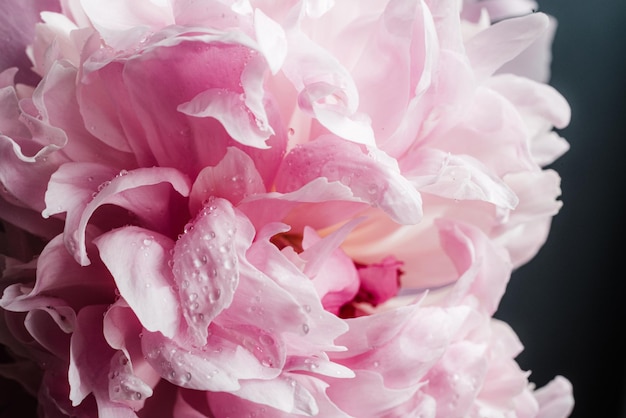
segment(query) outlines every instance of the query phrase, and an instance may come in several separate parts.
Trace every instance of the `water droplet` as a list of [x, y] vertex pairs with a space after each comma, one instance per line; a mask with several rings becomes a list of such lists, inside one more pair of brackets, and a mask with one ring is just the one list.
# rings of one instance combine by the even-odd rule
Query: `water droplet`
[[375, 184], [370, 184], [368, 187], [367, 191], [370, 195], [374, 195], [377, 194], [378, 190], [378, 186]]
[[221, 295], [221, 290], [219, 289], [215, 289], [214, 291], [209, 294], [209, 300], [211, 303], [215, 303], [216, 301], [220, 299]]
[[139, 392], [135, 392], [135, 395], [134, 396], [136, 400], [141, 400], [142, 398], [142, 394]]
[[303, 324], [302, 327], [302, 331], [303, 329], [304, 334], [308, 334], [310, 330], [309, 325], [307, 324]]
[[191, 223], [187, 223], [184, 227], [183, 231], [185, 232], [183, 233], [188, 233], [192, 231], [194, 228], [193, 224]]
[[275, 341], [273, 337], [267, 334], [262, 334], [259, 339], [261, 343], [267, 346], [270, 346], [275, 344]]
[[184, 377], [187, 382], [189, 382], [191, 380], [192, 376], [193, 375], [189, 372], [188, 372], [186, 373], [185, 373]]
[[231, 260], [227, 259], [225, 260], [223, 265], [225, 269], [229, 270], [233, 268], [234, 266], [233, 262]]
[[196, 293], [190, 293], [188, 297], [190, 301], [193, 301], [197, 299], [198, 298], [198, 294]]
[[310, 313], [312, 309], [310, 305], [306, 304], [308, 305], [305, 305], [303, 306], [304, 310], [308, 313]]
[[189, 281], [187, 280], [183, 280], [181, 284], [182, 288], [185, 289], [189, 287]]
[[118, 176], [124, 176], [129, 174], [129, 172], [127, 170], [123, 169], [119, 172]]
[[293, 136], [295, 134], [295, 130], [293, 128], [289, 128], [288, 130], [288, 134], [289, 136]]
[[153, 241], [153, 237], [151, 236], [146, 238], [142, 240], [143, 245], [147, 247], [151, 245]]

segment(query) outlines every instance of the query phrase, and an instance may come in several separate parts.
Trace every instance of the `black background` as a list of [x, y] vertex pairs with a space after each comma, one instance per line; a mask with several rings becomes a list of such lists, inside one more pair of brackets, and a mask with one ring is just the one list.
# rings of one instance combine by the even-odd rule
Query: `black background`
[[565, 376], [573, 383], [576, 402], [572, 418], [626, 417], [626, 353], [623, 335], [626, 331], [625, 269], [624, 210], [626, 151], [626, 133], [624, 117], [626, 113], [626, 0], [539, 0], [539, 10], [555, 16], [559, 23], [554, 44], [551, 82], [568, 100], [572, 108], [572, 123], [560, 133], [570, 142], [571, 150], [551, 166], [561, 174], [563, 208], [554, 220], [548, 241], [534, 259], [514, 273], [497, 315], [511, 324], [526, 347], [518, 360], [523, 369], [533, 371], [529, 379], [542, 386], [558, 373]]

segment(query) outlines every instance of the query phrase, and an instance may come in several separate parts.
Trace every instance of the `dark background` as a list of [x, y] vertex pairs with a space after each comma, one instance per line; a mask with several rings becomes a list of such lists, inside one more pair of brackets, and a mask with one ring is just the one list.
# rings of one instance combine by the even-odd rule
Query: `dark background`
[[572, 418], [626, 417], [626, 349], [623, 341], [626, 328], [625, 270], [624, 217], [626, 150], [626, 123], [622, 119], [626, 114], [626, 0], [539, 0], [539, 10], [555, 16], [559, 23], [554, 43], [551, 83], [568, 99], [572, 108], [572, 123], [560, 133], [569, 141], [572, 149], [551, 166], [561, 174], [563, 208], [554, 220], [548, 241], [534, 259], [514, 273], [497, 315], [511, 324], [526, 347], [518, 360], [523, 369], [533, 371], [529, 379], [542, 386], [559, 373], [573, 382], [576, 404]]

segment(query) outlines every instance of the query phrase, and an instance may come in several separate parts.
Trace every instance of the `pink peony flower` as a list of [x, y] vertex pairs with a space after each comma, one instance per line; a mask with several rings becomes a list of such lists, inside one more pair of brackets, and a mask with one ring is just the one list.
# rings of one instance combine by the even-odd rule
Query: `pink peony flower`
[[562, 376], [537, 391], [514, 360], [523, 347], [509, 326], [492, 318], [513, 269], [531, 259], [546, 239], [551, 219], [560, 209], [558, 174], [543, 168], [567, 150], [567, 143], [552, 130], [566, 126], [570, 116], [568, 103], [546, 83], [553, 18], [533, 11], [534, 1], [408, 0], [371, 1], [157, 0], [66, 0], [47, 6], [35, 26], [32, 11], [12, 0], [34, 72], [42, 78], [31, 85], [15, 83], [16, 67], [0, 72], [0, 197], [2, 289], [0, 341], [15, 361], [0, 366], [0, 375], [17, 380], [37, 398], [41, 417], [238, 417], [243, 416], [404, 417], [566, 417], [574, 405], [570, 383]]

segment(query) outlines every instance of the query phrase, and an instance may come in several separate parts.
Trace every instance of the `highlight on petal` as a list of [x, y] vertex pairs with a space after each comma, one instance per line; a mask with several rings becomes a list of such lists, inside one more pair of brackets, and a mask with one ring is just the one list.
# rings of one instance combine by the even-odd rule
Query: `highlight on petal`
[[174, 247], [172, 240], [159, 234], [137, 227], [130, 226], [112, 231], [100, 236], [94, 241], [99, 251], [100, 257], [111, 273], [121, 297], [123, 297], [137, 316], [142, 325], [148, 330], [154, 332], [158, 331], [172, 339], [178, 330], [180, 317], [178, 299], [172, 290], [174, 279], [168, 263], [170, 259], [170, 252]]

